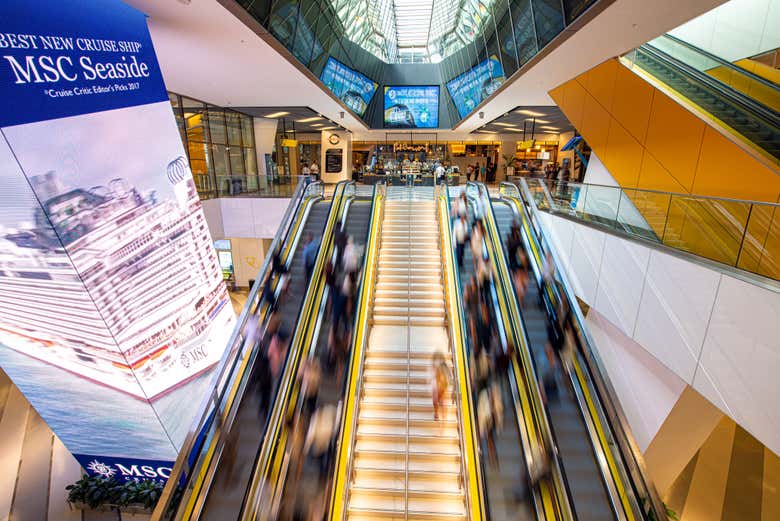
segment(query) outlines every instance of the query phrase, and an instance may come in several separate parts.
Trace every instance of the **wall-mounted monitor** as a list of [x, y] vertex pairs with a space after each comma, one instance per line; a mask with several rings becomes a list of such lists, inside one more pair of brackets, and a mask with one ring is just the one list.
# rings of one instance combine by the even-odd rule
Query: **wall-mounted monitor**
[[496, 56], [492, 56], [460, 75], [447, 82], [446, 86], [461, 118], [466, 116], [480, 103], [498, 89], [505, 80], [503, 68], [500, 61]]
[[321, 81], [342, 101], [353, 111], [361, 117], [365, 115], [366, 110], [377, 88], [378, 84], [363, 74], [348, 67], [334, 58], [329, 57], [320, 77]]
[[384, 126], [390, 128], [437, 128], [439, 124], [438, 120], [439, 102], [439, 86], [384, 86]]

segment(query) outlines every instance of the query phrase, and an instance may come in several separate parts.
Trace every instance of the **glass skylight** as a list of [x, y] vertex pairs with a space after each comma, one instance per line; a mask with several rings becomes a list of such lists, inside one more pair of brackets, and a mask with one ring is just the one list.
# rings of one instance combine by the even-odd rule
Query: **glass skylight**
[[345, 27], [347, 37], [354, 42], [384, 61], [390, 63], [415, 62], [439, 62], [465, 45], [471, 43], [481, 31], [483, 25], [490, 17], [494, 0], [331, 0], [338, 16]]

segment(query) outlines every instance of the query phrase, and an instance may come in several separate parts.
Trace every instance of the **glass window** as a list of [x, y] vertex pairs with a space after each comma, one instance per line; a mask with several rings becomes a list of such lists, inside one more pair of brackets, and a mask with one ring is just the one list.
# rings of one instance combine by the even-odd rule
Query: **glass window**
[[245, 175], [245, 168], [243, 155], [243, 151], [242, 147], [228, 147], [229, 156], [230, 160], [230, 164], [231, 174], [234, 176], [241, 176]]
[[253, 132], [253, 118], [242, 114], [241, 116], [242, 136], [242, 142], [244, 146], [248, 146], [255, 147], [255, 144]]
[[515, 42], [517, 47], [518, 63], [520, 67], [530, 60], [538, 51], [532, 13], [530, 6], [530, 0], [512, 0], [512, 21], [514, 25]]
[[185, 129], [180, 96], [174, 93], [169, 93], [169, 98], [182, 141], [186, 148], [186, 133]]
[[227, 132], [228, 144], [232, 146], [241, 146], [241, 127], [240, 114], [236, 112], [226, 111], [225, 113], [225, 117]]
[[562, 0], [566, 17], [566, 23], [567, 25], [571, 23], [587, 9], [590, 5], [594, 3], [594, 0]]
[[541, 49], [563, 30], [563, 17], [560, 0], [532, 0], [535, 23], [539, 48]]
[[208, 107], [208, 120], [211, 140], [213, 143], [226, 144], [226, 134], [224, 116], [224, 111], [215, 107]]
[[497, 29], [498, 42], [505, 74], [508, 78], [518, 68], [515, 39], [512, 30], [510, 13], [508, 9], [505, 9], [498, 20]]

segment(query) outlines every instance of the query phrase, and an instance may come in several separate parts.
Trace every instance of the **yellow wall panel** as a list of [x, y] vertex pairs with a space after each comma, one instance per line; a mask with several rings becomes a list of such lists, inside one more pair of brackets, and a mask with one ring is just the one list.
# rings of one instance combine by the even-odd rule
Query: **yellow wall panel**
[[566, 84], [564, 83], [553, 89], [548, 93], [555, 103], [560, 107], [562, 106], [563, 102]]
[[646, 149], [643, 155], [639, 178], [638, 187], [645, 189], [678, 192], [684, 192], [684, 188]]
[[692, 188], [700, 151], [702, 138], [706, 124], [703, 121], [667, 96], [658, 94], [654, 96], [645, 145], [647, 149], [683, 187], [685, 192], [690, 192]]
[[577, 128], [582, 128], [583, 121], [582, 116], [586, 93], [585, 88], [576, 81], [571, 81], [566, 84], [564, 96], [564, 105], [563, 109], [570, 122]]
[[592, 69], [586, 74], [586, 88], [591, 95], [607, 110], [611, 110], [615, 84], [615, 80], [619, 63], [615, 60], [607, 60], [607, 61]]
[[643, 150], [643, 146], [615, 119], [611, 117], [605, 155], [603, 160], [607, 168], [613, 175], [621, 186], [625, 188], [633, 188], [638, 186]]
[[777, 202], [780, 191], [780, 175], [760, 163], [734, 143], [713, 128], [707, 127], [704, 133], [701, 150], [701, 154], [692, 191], [696, 194], [771, 202]]
[[585, 98], [582, 122], [582, 133], [586, 138], [589, 145], [598, 153], [603, 153], [606, 144], [609, 129], [610, 117], [609, 113], [598, 103], [594, 97], [586, 92]]
[[646, 135], [655, 89], [648, 83], [625, 67], [621, 65], [617, 68], [612, 106], [611, 108], [613, 116], [640, 142], [644, 142]]
[[756, 61], [748, 59], [745, 59], [735, 62], [735, 64], [753, 73], [777, 84], [780, 85], [780, 69], [776, 69]]

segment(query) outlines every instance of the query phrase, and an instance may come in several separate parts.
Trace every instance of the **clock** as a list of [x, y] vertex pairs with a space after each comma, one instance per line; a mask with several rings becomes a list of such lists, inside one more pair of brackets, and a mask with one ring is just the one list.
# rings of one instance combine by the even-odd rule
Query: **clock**
[[331, 134], [328, 139], [329, 143], [334, 146], [339, 144], [340, 143], [340, 139], [338, 135], [336, 134]]

